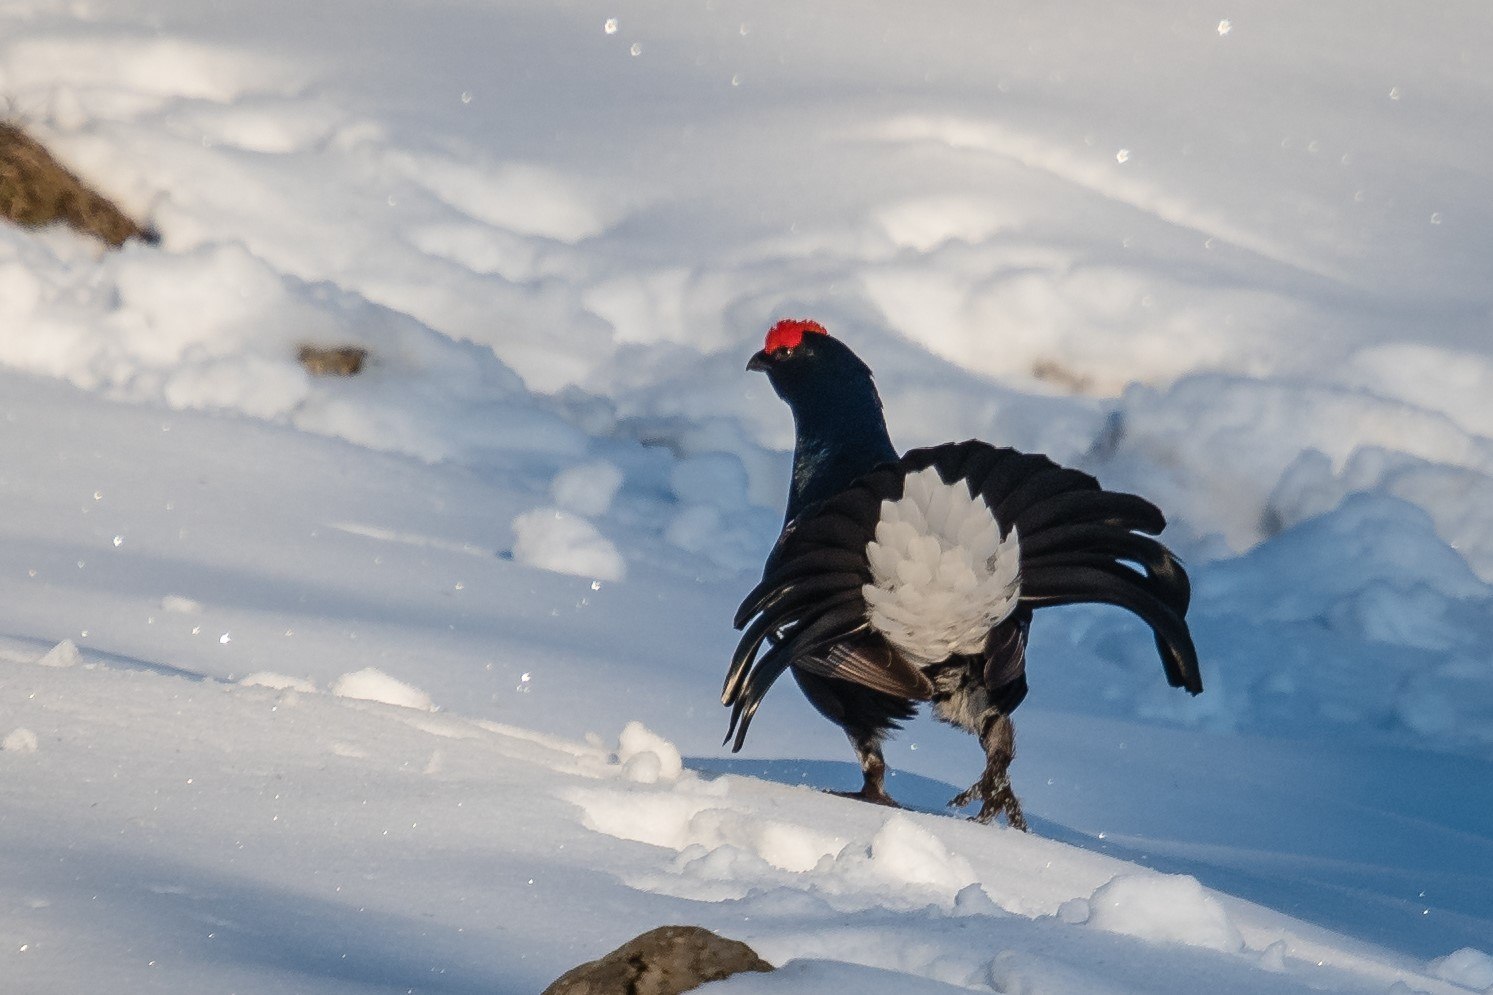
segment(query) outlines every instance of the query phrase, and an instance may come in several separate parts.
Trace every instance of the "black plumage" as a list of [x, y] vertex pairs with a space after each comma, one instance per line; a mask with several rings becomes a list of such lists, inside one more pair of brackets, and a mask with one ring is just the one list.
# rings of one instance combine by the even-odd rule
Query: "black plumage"
[[[1160, 509], [1138, 496], [1103, 490], [1093, 476], [1055, 464], [1046, 457], [970, 441], [915, 450], [899, 457], [890, 441], [870, 369], [814, 322], [784, 321], [774, 327], [747, 368], [763, 371], [793, 412], [796, 429], [794, 469], [782, 534], [766, 562], [762, 581], [745, 598], [733, 622], [745, 631], [731, 662], [721, 698], [732, 710], [728, 739], [738, 751], [764, 695], [783, 672], [791, 672], [813, 706], [847, 732], [863, 769], [864, 785], [854, 796], [888, 805], [880, 742], [928, 700], [939, 717], [979, 735], [988, 759], [982, 777], [951, 804], [981, 801], [980, 822], [1004, 812], [1011, 825], [1026, 828], [1006, 771], [1015, 752], [1010, 714], [1026, 695], [1025, 652], [1032, 611], [1045, 606], [1092, 602], [1127, 608], [1152, 628], [1168, 682], [1196, 694], [1203, 689], [1185, 616], [1191, 594], [1186, 571], [1156, 536], [1166, 525]], [[917, 524], [879, 534], [879, 521], [909, 513]], [[961, 556], [973, 563], [973, 575], [954, 581]], [[938, 575], [922, 592], [911, 578], [931, 578], [929, 563]], [[883, 573], [878, 575], [867, 547], [877, 545]], [[879, 613], [868, 597], [891, 601]], [[906, 540], [905, 563], [894, 552]], [[994, 549], [983, 563], [973, 552]]]

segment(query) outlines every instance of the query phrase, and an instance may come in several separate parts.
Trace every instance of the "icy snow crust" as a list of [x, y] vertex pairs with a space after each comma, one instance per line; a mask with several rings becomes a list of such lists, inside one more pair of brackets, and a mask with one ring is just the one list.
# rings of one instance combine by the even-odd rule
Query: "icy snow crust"
[[[1484, 4], [1264, 4], [1217, 13], [1177, 0], [1138, 5], [866, 4], [467, 4], [0, 1], [0, 97], [57, 154], [163, 233], [163, 245], [106, 254], [66, 232], [0, 231], [0, 979], [14, 991], [529, 992], [653, 924], [696, 921], [751, 943], [783, 971], [720, 983], [722, 992], [1104, 992], [1487, 991], [1493, 972], [1493, 286], [1492, 15]], [[1160, 503], [1195, 582], [1193, 620], [1208, 692], [1195, 700], [1163, 686], [1145, 630], [1119, 610], [1063, 610], [1037, 620], [1013, 777], [1037, 831], [1026, 837], [937, 815], [979, 768], [973, 739], [920, 721], [888, 747], [899, 814], [818, 794], [859, 783], [842, 736], [784, 689], [758, 715], [748, 759], [725, 758], [717, 697], [735, 609], [780, 526], [792, 422], [765, 382], [740, 368], [774, 318], [817, 317], [871, 363], [899, 447], [976, 437], [1047, 453]], [[368, 348], [369, 367], [352, 380], [312, 380], [294, 360], [303, 344]]]

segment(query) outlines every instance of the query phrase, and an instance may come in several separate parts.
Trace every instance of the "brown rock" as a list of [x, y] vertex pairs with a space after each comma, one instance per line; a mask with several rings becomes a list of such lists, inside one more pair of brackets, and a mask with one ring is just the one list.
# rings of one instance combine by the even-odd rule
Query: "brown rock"
[[744, 943], [724, 938], [698, 926], [663, 926], [642, 934], [601, 958], [572, 969], [545, 989], [543, 995], [678, 995], [706, 983], [746, 971], [766, 972], [774, 969]]
[[324, 348], [306, 345], [300, 348], [298, 354], [299, 361], [308, 372], [317, 376], [353, 376], [360, 372], [368, 355], [367, 350], [360, 347], [348, 347]]

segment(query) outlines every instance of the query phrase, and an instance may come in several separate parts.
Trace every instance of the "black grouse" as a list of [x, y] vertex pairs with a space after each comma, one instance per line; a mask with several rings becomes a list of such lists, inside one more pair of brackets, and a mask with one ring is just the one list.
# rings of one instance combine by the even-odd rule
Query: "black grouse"
[[1168, 682], [1196, 694], [1202, 691], [1196, 654], [1185, 618], [1190, 596], [1189, 578], [1175, 556], [1155, 538], [1166, 524], [1161, 511], [1139, 496], [1103, 490], [1089, 474], [1057, 465], [1047, 457], [971, 441], [918, 449], [899, 457], [891, 443], [870, 368], [815, 321], [785, 320], [775, 324], [746, 368], [764, 372], [795, 418], [796, 444], [784, 528], [766, 563], [762, 581], [746, 596], [734, 620], [745, 631], [726, 677], [722, 701], [733, 709], [727, 739], [740, 751], [752, 717], [772, 683], [787, 669], [816, 709], [847, 732], [864, 773], [864, 786], [850, 797], [894, 806], [884, 787], [883, 739], [930, 700], [937, 718], [978, 735], [988, 760], [979, 780], [949, 803], [957, 808], [979, 800], [978, 822], [988, 822], [1002, 811], [1012, 827], [1027, 828], [1007, 773], [1015, 751], [1011, 714], [1026, 695], [1025, 650], [1033, 610], [1046, 606], [1093, 602], [1129, 609], [1151, 627]]

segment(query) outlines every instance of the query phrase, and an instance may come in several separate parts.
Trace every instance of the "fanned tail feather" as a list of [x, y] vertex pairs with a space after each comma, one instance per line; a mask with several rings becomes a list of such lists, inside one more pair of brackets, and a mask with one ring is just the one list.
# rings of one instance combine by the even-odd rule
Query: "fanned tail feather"
[[1134, 494], [1103, 490], [1095, 478], [1080, 471], [1061, 467], [1044, 456], [991, 448], [975, 440], [908, 453], [902, 462], [919, 467], [936, 465], [946, 481], [962, 477], [973, 492], [982, 496], [1004, 530], [1015, 529], [1021, 536], [1022, 605], [1029, 608], [1090, 602], [1111, 604], [1130, 611], [1151, 627], [1169, 684], [1198, 694], [1202, 688], [1196, 652], [1184, 618], [1190, 602], [1190, 583], [1184, 568], [1162, 543], [1150, 537], [1165, 529], [1165, 517], [1154, 504]]
[[776, 567], [770, 559], [764, 579], [746, 596], [733, 621], [733, 627], [740, 630], [785, 583], [803, 577], [824, 573], [861, 571], [865, 569], [863, 552], [846, 549], [823, 548], [813, 550]]
[[1024, 565], [1052, 565], [1071, 562], [1082, 565], [1090, 558], [1133, 563], [1142, 569], [1160, 597], [1179, 615], [1184, 615], [1190, 605], [1190, 581], [1185, 571], [1172, 553], [1158, 540], [1123, 528], [1088, 522], [1054, 527], [1031, 534], [1023, 533]]
[[1026, 574], [1022, 602], [1037, 607], [1086, 603], [1103, 603], [1123, 608], [1133, 613], [1152, 628], [1169, 684], [1198, 695], [1203, 690], [1194, 646], [1187, 626], [1181, 617], [1144, 585], [1145, 576], [1118, 565], [1108, 567], [1059, 565], [1047, 568], [1035, 568]]
[[[756, 671], [752, 663], [764, 640], [772, 633], [778, 632], [780, 643], [801, 652], [808, 652], [811, 641], [818, 641], [823, 631], [821, 625], [826, 617], [839, 617], [839, 613], [831, 614], [836, 608], [857, 602], [859, 595], [857, 589], [851, 588], [817, 600], [810, 609], [800, 614], [794, 614], [791, 605], [760, 615], [744, 635], [733, 658], [722, 695], [723, 704], [729, 704], [741, 693], [744, 683], [750, 683]], [[856, 605], [855, 612], [863, 614], [860, 606]]]
[[734, 731], [733, 753], [742, 749], [750, 722], [767, 691], [795, 658], [813, 653], [831, 643], [851, 636], [867, 627], [862, 607], [843, 596], [811, 622], [796, 628], [792, 636], [776, 646], [749, 670], [734, 703], [731, 726], [726, 739], [731, 740]]
[[1159, 534], [1165, 527], [1165, 518], [1154, 505], [1139, 496], [1125, 493], [1097, 490], [1075, 490], [1062, 493], [1026, 510], [1019, 516], [1024, 534], [1031, 535], [1040, 530], [1059, 525], [1074, 525], [1086, 523], [1100, 523], [1153, 535]]

